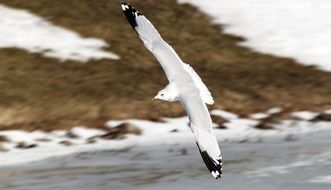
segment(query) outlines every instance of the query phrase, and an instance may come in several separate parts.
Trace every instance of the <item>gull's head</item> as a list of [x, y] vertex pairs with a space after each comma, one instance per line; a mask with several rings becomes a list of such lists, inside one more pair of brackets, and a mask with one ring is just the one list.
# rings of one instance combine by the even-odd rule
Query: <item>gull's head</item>
[[159, 91], [157, 95], [152, 99], [156, 100], [160, 100], [172, 102], [176, 100], [175, 99], [166, 89], [162, 89], [164, 90]]

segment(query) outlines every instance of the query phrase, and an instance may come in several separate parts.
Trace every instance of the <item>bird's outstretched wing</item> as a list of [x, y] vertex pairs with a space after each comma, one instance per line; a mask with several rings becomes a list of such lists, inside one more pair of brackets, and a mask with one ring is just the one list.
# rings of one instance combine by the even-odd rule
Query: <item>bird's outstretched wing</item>
[[181, 104], [183, 105], [188, 116], [190, 120], [190, 127], [194, 134], [199, 150], [204, 162], [211, 173], [216, 179], [221, 178], [222, 172], [222, 159], [221, 152], [217, 140], [212, 131], [212, 122], [207, 108], [202, 99], [197, 96], [193, 93], [188, 93], [181, 96], [180, 99]]
[[177, 75], [187, 74], [183, 65], [184, 65], [182, 61], [172, 47], [170, 46], [163, 40], [158, 32], [148, 19], [138, 11], [133, 8], [133, 7], [126, 3], [122, 3], [122, 9], [128, 21], [131, 26], [136, 32], [142, 40], [147, 49], [150, 50], [160, 63], [163, 69], [164, 70], [169, 81], [173, 81]]
[[[165, 42], [150, 21], [143, 15], [138, 11], [133, 8], [133, 7], [126, 3], [122, 3], [122, 9], [128, 21], [131, 26], [136, 32], [142, 40], [147, 49], [151, 51], [156, 58], [157, 58], [166, 74], [169, 81], [180, 80], [185, 81], [189, 77], [193, 79], [193, 81], [200, 92], [200, 96], [206, 104], [213, 104], [214, 102], [213, 98], [210, 92], [206, 86], [198, 75], [189, 64], [184, 64], [172, 47]], [[179, 75], [181, 77], [175, 77]]]
[[172, 47], [165, 42], [155, 28], [145, 16], [144, 16], [127, 3], [122, 3], [122, 9], [129, 23], [139, 36], [148, 50], [150, 50], [160, 63], [169, 81], [183, 84], [182, 90], [187, 93], [181, 93], [179, 100], [184, 107], [190, 119], [190, 126], [195, 136], [200, 153], [207, 167], [213, 176], [217, 179], [221, 177], [222, 171], [222, 162], [221, 153], [216, 139], [211, 130], [212, 122], [208, 110], [205, 103], [210, 104], [214, 102], [210, 92], [195, 71], [188, 65], [182, 62], [182, 61]]

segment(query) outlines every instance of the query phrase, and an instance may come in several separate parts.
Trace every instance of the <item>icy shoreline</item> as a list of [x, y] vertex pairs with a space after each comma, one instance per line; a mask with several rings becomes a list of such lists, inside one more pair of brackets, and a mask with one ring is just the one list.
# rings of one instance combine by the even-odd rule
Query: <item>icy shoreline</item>
[[210, 189], [235, 189], [258, 190], [267, 189], [276, 190], [280, 188], [284, 190], [291, 190], [296, 189], [309, 190], [313, 189], [326, 190], [330, 188], [329, 179], [331, 163], [330, 140], [330, 133], [323, 130], [299, 135], [295, 141], [284, 141], [283, 137], [269, 137], [259, 141], [249, 141], [245, 143], [234, 141], [221, 142], [224, 159], [224, 177], [219, 181], [211, 177], [202, 160], [195, 144], [190, 141], [181, 143], [169, 142], [162, 144], [163, 138], [159, 138], [156, 144], [146, 144], [135, 141], [135, 146], [117, 150], [105, 150], [107, 149], [79, 152], [64, 156], [54, 157], [36, 162], [31, 162], [26, 164], [6, 166], [0, 166], [1, 170], [0, 188], [8, 190], [60, 189], [69, 189], [74, 190], [83, 189], [96, 190], [121, 189], [125, 190], [132, 189], [141, 189], [180, 190], [184, 186], [193, 190]]
[[[0, 131], [0, 136], [8, 138], [7, 142], [2, 142], [2, 147], [8, 151], [0, 152], [0, 166], [19, 164], [41, 160], [53, 157], [61, 156], [75, 153], [102, 150], [118, 150], [135, 147], [144, 146], [169, 145], [182, 144], [194, 144], [194, 138], [188, 126], [188, 117], [182, 117], [180, 118], [163, 118], [164, 122], [155, 122], [143, 120], [116, 120], [107, 122], [108, 128], [113, 128], [123, 123], [130, 123], [137, 127], [142, 131], [141, 135], [126, 134], [123, 139], [114, 139], [92, 138], [107, 133], [107, 131], [80, 127], [76, 127], [69, 131], [70, 135], [68, 137], [68, 131], [55, 131], [48, 133], [40, 131], [29, 132], [19, 131]], [[323, 121], [310, 121], [312, 115], [317, 115], [317, 113], [309, 112], [297, 112], [292, 114], [294, 118], [299, 118], [301, 119], [284, 120], [274, 123], [267, 123], [273, 127], [269, 129], [260, 129], [256, 126], [264, 121], [262, 120], [267, 117], [271, 112], [253, 114], [250, 118], [240, 118], [235, 114], [220, 110], [214, 110], [210, 112], [215, 117], [220, 117], [227, 121], [223, 125], [221, 129], [219, 124], [214, 123], [214, 133], [220, 143], [225, 142], [237, 142], [241, 143], [250, 142], [263, 142], [278, 139], [275, 141], [291, 141], [308, 134], [320, 131], [327, 131], [331, 130], [331, 122]], [[26, 147], [17, 148], [24, 142]]]

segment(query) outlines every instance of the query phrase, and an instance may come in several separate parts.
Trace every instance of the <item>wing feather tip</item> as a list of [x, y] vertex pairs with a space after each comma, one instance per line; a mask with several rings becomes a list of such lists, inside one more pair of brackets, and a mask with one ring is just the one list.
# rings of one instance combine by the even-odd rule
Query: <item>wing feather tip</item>
[[128, 22], [135, 31], [135, 27], [139, 26], [138, 25], [136, 19], [137, 17], [143, 15], [138, 11], [134, 8], [134, 7], [129, 4], [125, 2], [123, 2], [122, 4], [121, 2], [121, 7], [125, 16], [126, 17]]
[[207, 99], [204, 100], [206, 104], [211, 105], [213, 105], [215, 103], [213, 99], [205, 100]]
[[222, 158], [220, 155], [218, 160], [216, 161], [207, 153], [207, 151], [201, 150], [199, 144], [197, 144], [199, 149], [199, 151], [205, 164], [212, 175], [215, 179], [221, 179], [222, 175]]
[[129, 9], [129, 7], [127, 3], [123, 2], [122, 4], [121, 2], [121, 7], [124, 12], [126, 9]]

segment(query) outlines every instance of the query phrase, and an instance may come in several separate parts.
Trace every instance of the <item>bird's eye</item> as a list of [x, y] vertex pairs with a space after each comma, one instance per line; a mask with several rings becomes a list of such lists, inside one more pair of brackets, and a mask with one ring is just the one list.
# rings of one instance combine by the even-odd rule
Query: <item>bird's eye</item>
[[164, 96], [164, 94], [161, 94], [161, 96]]

